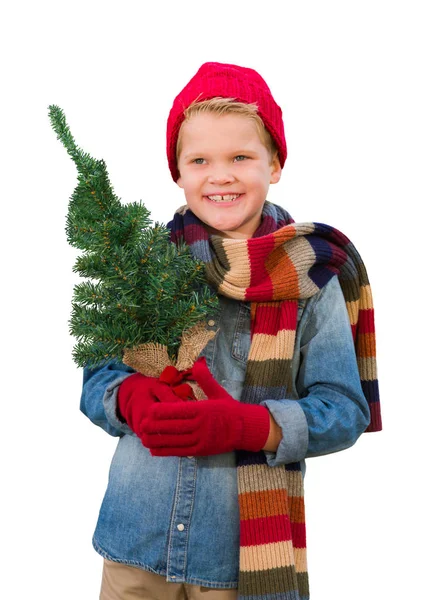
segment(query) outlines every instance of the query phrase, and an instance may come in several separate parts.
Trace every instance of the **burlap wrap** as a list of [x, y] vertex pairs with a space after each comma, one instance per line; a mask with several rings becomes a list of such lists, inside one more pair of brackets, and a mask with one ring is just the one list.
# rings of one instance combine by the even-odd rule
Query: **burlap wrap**
[[[178, 370], [185, 370], [191, 368], [210, 339], [214, 337], [217, 332], [207, 329], [205, 322], [201, 322], [193, 327], [183, 332], [181, 342], [176, 361], [170, 359], [166, 346], [155, 343], [147, 343], [130, 349], [126, 349], [123, 354], [123, 363], [146, 376], [153, 377], [159, 377], [165, 367], [171, 365], [175, 366]], [[193, 389], [195, 396], [198, 400], [206, 397], [195, 381], [187, 380]]]

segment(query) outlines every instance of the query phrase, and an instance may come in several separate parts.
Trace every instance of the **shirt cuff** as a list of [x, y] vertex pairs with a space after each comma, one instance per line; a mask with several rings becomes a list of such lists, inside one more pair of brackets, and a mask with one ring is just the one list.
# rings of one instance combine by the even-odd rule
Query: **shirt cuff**
[[108, 420], [111, 425], [125, 434], [135, 435], [134, 434], [127, 424], [118, 419], [117, 414], [117, 398], [119, 385], [133, 373], [127, 373], [127, 374], [114, 380], [107, 388], [104, 395], [103, 402], [105, 413]]
[[263, 400], [260, 405], [266, 406], [282, 431], [282, 439], [278, 447], [276, 452], [265, 451], [265, 455], [267, 460], [268, 465], [272, 467], [297, 462], [303, 460], [306, 456], [308, 448], [309, 434], [308, 424], [303, 410], [296, 400]]

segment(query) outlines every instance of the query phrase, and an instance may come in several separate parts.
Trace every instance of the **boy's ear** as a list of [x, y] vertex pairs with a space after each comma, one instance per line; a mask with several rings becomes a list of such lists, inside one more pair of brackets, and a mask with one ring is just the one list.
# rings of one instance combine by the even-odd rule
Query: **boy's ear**
[[275, 154], [275, 156], [272, 161], [271, 166], [271, 173], [270, 182], [271, 184], [278, 183], [281, 177], [282, 169], [279, 159], [278, 154]]
[[179, 187], [183, 189], [182, 179], [180, 175], [179, 177], [176, 181], [176, 182]]

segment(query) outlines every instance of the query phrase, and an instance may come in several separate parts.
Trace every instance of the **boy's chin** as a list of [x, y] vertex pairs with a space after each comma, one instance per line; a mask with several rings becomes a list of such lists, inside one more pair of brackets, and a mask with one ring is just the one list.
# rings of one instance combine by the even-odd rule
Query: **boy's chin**
[[190, 209], [203, 223], [210, 235], [217, 235], [222, 237], [238, 239], [246, 239], [252, 237], [261, 222], [261, 214], [255, 215], [245, 214], [235, 215], [237, 214], [220, 215], [214, 214], [215, 211], [200, 210], [198, 205]]

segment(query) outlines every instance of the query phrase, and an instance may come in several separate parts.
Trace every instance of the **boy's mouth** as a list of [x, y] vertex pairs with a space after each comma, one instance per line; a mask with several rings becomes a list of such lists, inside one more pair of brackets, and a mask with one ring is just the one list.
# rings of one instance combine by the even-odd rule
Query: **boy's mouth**
[[206, 196], [208, 199], [212, 201], [217, 203], [226, 202], [233, 202], [241, 196], [243, 194], [228, 194], [224, 195], [214, 195]]

